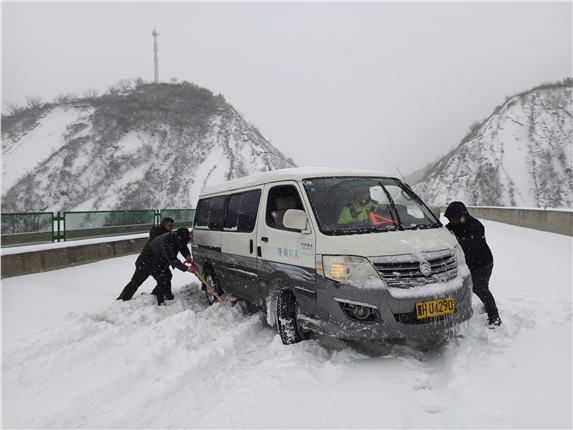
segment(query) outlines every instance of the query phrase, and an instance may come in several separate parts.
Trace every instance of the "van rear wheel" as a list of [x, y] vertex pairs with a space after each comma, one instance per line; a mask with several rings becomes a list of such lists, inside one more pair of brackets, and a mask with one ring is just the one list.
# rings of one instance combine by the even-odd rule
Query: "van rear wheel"
[[[212, 286], [216, 293], [220, 296], [224, 293], [220, 287], [216, 276], [211, 269], [207, 270], [206, 269], [205, 280], [208, 282], [210, 286]], [[204, 286], [206, 294], [206, 297], [210, 305], [214, 304], [218, 300], [215, 296], [206, 285]]]
[[277, 299], [277, 327], [283, 344], [287, 345], [296, 343], [309, 338], [310, 334], [308, 331], [303, 331], [297, 321], [298, 305], [294, 293], [289, 290], [284, 290], [279, 295]]

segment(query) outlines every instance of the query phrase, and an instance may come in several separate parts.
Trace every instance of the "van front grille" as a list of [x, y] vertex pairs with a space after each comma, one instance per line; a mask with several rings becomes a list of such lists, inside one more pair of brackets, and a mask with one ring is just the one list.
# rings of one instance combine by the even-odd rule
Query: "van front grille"
[[[376, 269], [385, 283], [390, 287], [404, 289], [433, 283], [449, 281], [457, 276], [457, 262], [455, 250], [449, 248], [448, 250], [427, 252], [421, 253], [379, 257], [370, 257], [369, 259]], [[422, 272], [423, 267], [428, 268], [423, 262], [429, 263], [430, 273], [425, 276]]]

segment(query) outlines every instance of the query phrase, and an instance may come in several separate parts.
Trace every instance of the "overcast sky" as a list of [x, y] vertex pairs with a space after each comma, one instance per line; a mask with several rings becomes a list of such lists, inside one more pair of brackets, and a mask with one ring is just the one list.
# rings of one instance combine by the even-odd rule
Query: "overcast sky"
[[159, 77], [164, 83], [175, 77], [220, 93], [276, 147], [300, 166], [342, 166], [373, 169], [408, 174], [439, 158], [459, 144], [472, 122], [486, 118], [506, 97], [546, 82], [572, 76], [572, 3], [97, 3], [38, 3], [2, 2], [2, 101], [25, 104], [25, 96], [41, 96], [51, 101], [56, 95], [96, 88], [102, 92], [120, 79], [142, 77], [150, 82], [154, 79], [153, 27], [159, 31]]

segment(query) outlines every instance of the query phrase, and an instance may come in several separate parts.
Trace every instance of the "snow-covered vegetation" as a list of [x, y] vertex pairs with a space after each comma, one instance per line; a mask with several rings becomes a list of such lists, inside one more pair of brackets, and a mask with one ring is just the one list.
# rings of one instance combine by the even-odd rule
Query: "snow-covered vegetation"
[[472, 124], [468, 134], [457, 148], [427, 169], [423, 178], [413, 188], [428, 204], [445, 205], [454, 200], [460, 200], [469, 205], [479, 206], [540, 207], [569, 208], [573, 206], [573, 86], [570, 79], [561, 83], [544, 85], [511, 97], [485, 121]]
[[24, 110], [2, 117], [2, 208], [3, 212], [38, 211], [179, 208], [194, 207], [199, 194], [206, 184], [232, 179], [259, 172], [294, 166], [293, 162], [275, 148], [220, 95], [215, 96], [208, 90], [187, 82], [166, 84], [144, 84], [140, 82], [135, 88], [127, 87], [111, 91], [100, 97], [92, 94], [83, 98], [70, 98]]

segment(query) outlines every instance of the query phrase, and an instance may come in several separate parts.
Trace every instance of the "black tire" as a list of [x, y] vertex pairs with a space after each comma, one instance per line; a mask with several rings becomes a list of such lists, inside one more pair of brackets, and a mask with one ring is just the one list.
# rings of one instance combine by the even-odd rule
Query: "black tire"
[[284, 290], [279, 295], [277, 299], [277, 327], [283, 344], [287, 345], [294, 344], [309, 338], [310, 334], [308, 331], [303, 331], [299, 326], [297, 320], [297, 311], [298, 305], [294, 293], [289, 290]]
[[[219, 296], [224, 293], [220, 287], [216, 276], [211, 269], [205, 271], [205, 279], [213, 288]], [[204, 288], [205, 288], [206, 297], [210, 305], [214, 304], [217, 300], [209, 288], [205, 284]]]

